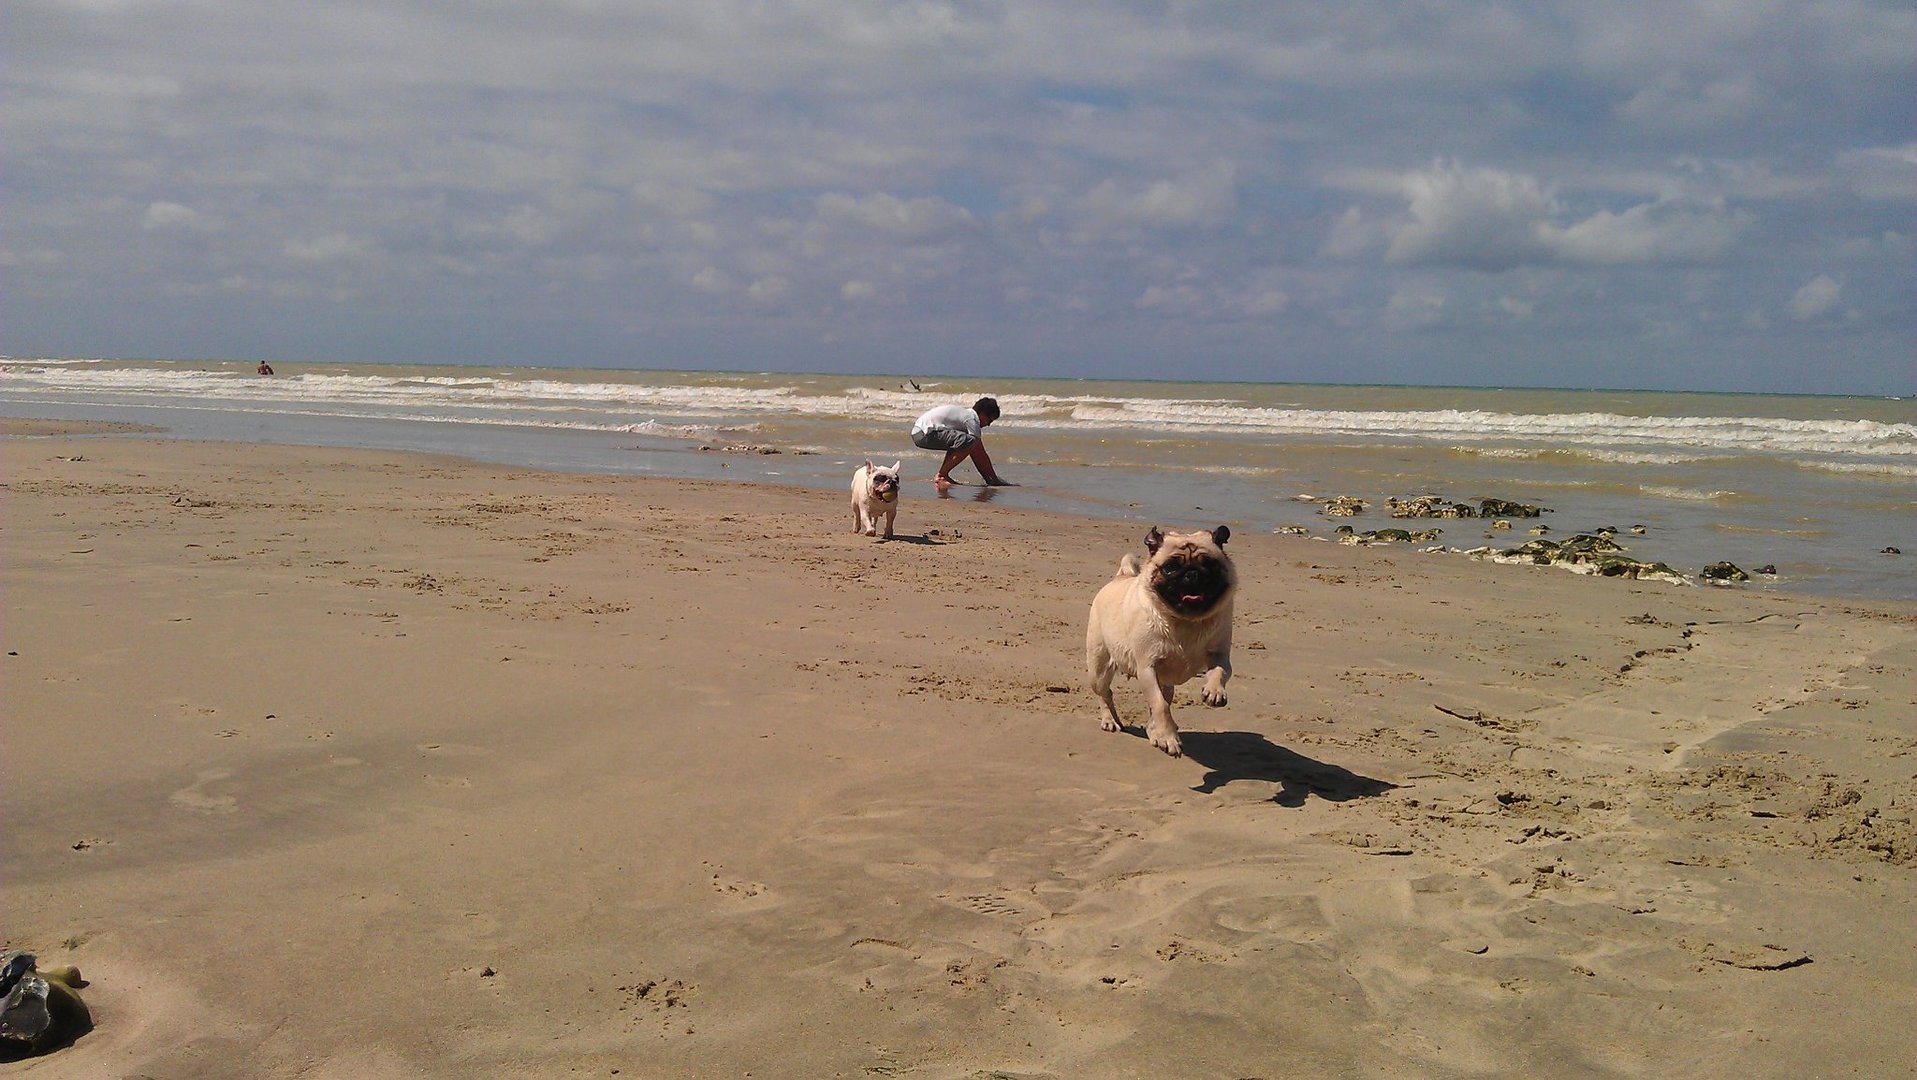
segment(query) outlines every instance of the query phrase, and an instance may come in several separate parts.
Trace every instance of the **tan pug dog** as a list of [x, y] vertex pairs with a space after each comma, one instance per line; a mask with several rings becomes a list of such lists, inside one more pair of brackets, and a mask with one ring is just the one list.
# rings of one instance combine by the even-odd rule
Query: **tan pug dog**
[[1103, 586], [1093, 601], [1088, 622], [1086, 660], [1092, 688], [1102, 702], [1101, 728], [1114, 732], [1122, 730], [1110, 688], [1118, 674], [1143, 680], [1151, 713], [1145, 731], [1152, 744], [1174, 758], [1182, 755], [1181, 741], [1170, 711], [1174, 687], [1204, 673], [1202, 701], [1214, 707], [1226, 705], [1225, 686], [1229, 678], [1235, 567], [1223, 548], [1230, 534], [1226, 527], [1185, 534], [1162, 534], [1155, 525], [1144, 539], [1150, 559], [1142, 564], [1133, 553], [1124, 556], [1113, 579]]
[[851, 486], [851, 503], [854, 516], [854, 532], [869, 536], [879, 535], [878, 523], [881, 516], [884, 520], [883, 538], [893, 539], [900, 487], [901, 461], [889, 467], [875, 466], [869, 459], [853, 475]]

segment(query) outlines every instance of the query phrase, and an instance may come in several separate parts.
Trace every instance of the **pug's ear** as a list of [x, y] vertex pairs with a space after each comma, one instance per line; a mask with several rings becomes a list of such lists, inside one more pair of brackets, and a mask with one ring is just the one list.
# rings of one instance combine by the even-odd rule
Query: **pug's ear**
[[1164, 540], [1164, 535], [1155, 524], [1145, 536], [1144, 543], [1149, 553], [1155, 555]]
[[1225, 526], [1221, 525], [1214, 529], [1211, 535], [1215, 544], [1222, 548], [1226, 543], [1230, 536], [1230, 530]]

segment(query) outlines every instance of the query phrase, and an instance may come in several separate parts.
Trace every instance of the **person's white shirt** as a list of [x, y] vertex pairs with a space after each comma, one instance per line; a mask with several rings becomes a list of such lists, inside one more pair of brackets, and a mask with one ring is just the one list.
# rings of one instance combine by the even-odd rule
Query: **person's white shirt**
[[976, 439], [981, 437], [982, 431], [979, 417], [974, 409], [962, 405], [950, 404], [935, 407], [925, 412], [914, 422], [912, 430], [915, 435], [922, 432], [940, 430], [955, 430], [962, 431]]

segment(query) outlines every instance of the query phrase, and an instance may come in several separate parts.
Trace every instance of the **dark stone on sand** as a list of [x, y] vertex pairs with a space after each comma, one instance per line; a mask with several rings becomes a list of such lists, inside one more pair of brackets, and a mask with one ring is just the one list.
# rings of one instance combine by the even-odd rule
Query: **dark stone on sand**
[[1589, 561], [1595, 556], [1619, 553], [1625, 550], [1608, 536], [1601, 534], [1577, 534], [1558, 544], [1558, 561], [1580, 562]]
[[1749, 574], [1728, 561], [1721, 561], [1705, 567], [1700, 571], [1700, 577], [1708, 581], [1722, 582], [1726, 581], [1741, 582], [1749, 579]]
[[1354, 496], [1342, 495], [1326, 499], [1320, 513], [1326, 516], [1353, 516], [1363, 511], [1368, 505], [1367, 501]]
[[1416, 518], [1427, 517], [1450, 518], [1467, 518], [1479, 516], [1477, 509], [1467, 504], [1450, 502], [1437, 495], [1424, 495], [1409, 500], [1401, 501], [1392, 496], [1386, 500], [1393, 518]]
[[1543, 513], [1552, 512], [1549, 508], [1489, 498], [1481, 501], [1478, 511], [1478, 516], [1489, 517], [1538, 517]]
[[1750, 573], [1768, 576], [1776, 576], [1778, 572], [1776, 568], [1773, 564], [1766, 564], [1755, 569]]
[[1390, 528], [1360, 533], [1348, 526], [1342, 526], [1337, 531], [1341, 543], [1367, 545], [1375, 543], [1401, 543], [1426, 542], [1437, 539], [1442, 531], [1438, 529], [1410, 530]]
[[1682, 576], [1663, 562], [1646, 562], [1623, 556], [1600, 557], [1593, 564], [1593, 572], [1599, 576], [1633, 579], [1649, 579], [1682, 580]]
[[1882, 554], [1893, 555], [1901, 555], [1902, 553], [1900, 549], [1894, 546], [1888, 546], [1882, 549]]

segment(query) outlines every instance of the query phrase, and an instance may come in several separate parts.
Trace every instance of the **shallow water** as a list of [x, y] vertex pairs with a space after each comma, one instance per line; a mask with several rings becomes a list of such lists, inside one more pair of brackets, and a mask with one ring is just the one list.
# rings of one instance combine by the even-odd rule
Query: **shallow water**
[[[1391, 521], [1381, 502], [1431, 493], [1467, 503], [1491, 497], [1552, 507], [1543, 521], [1556, 536], [1614, 525], [1632, 555], [1691, 572], [1719, 560], [1780, 571], [1747, 587], [1917, 599], [1917, 403], [1897, 399], [1596, 391], [924, 378], [864, 376], [284, 364], [268, 379], [245, 363], [0, 359], [0, 415], [138, 421], [166, 428], [169, 437], [425, 450], [502, 463], [578, 471], [771, 481], [839, 490], [862, 459], [904, 460], [908, 498], [928, 498], [936, 457], [909, 444], [909, 421], [929, 405], [995, 394], [1006, 413], [985, 440], [1014, 489], [954, 488], [952, 496], [1180, 526], [1222, 524], [1255, 531], [1300, 524], [1325, 537], [1336, 527], [1438, 526], [1450, 547], [1515, 546], [1533, 521], [1490, 535], [1483, 520]], [[1354, 519], [1327, 519], [1300, 497], [1342, 494], [1368, 499], [1373, 509]], [[740, 444], [778, 448], [772, 455], [700, 449]]]

